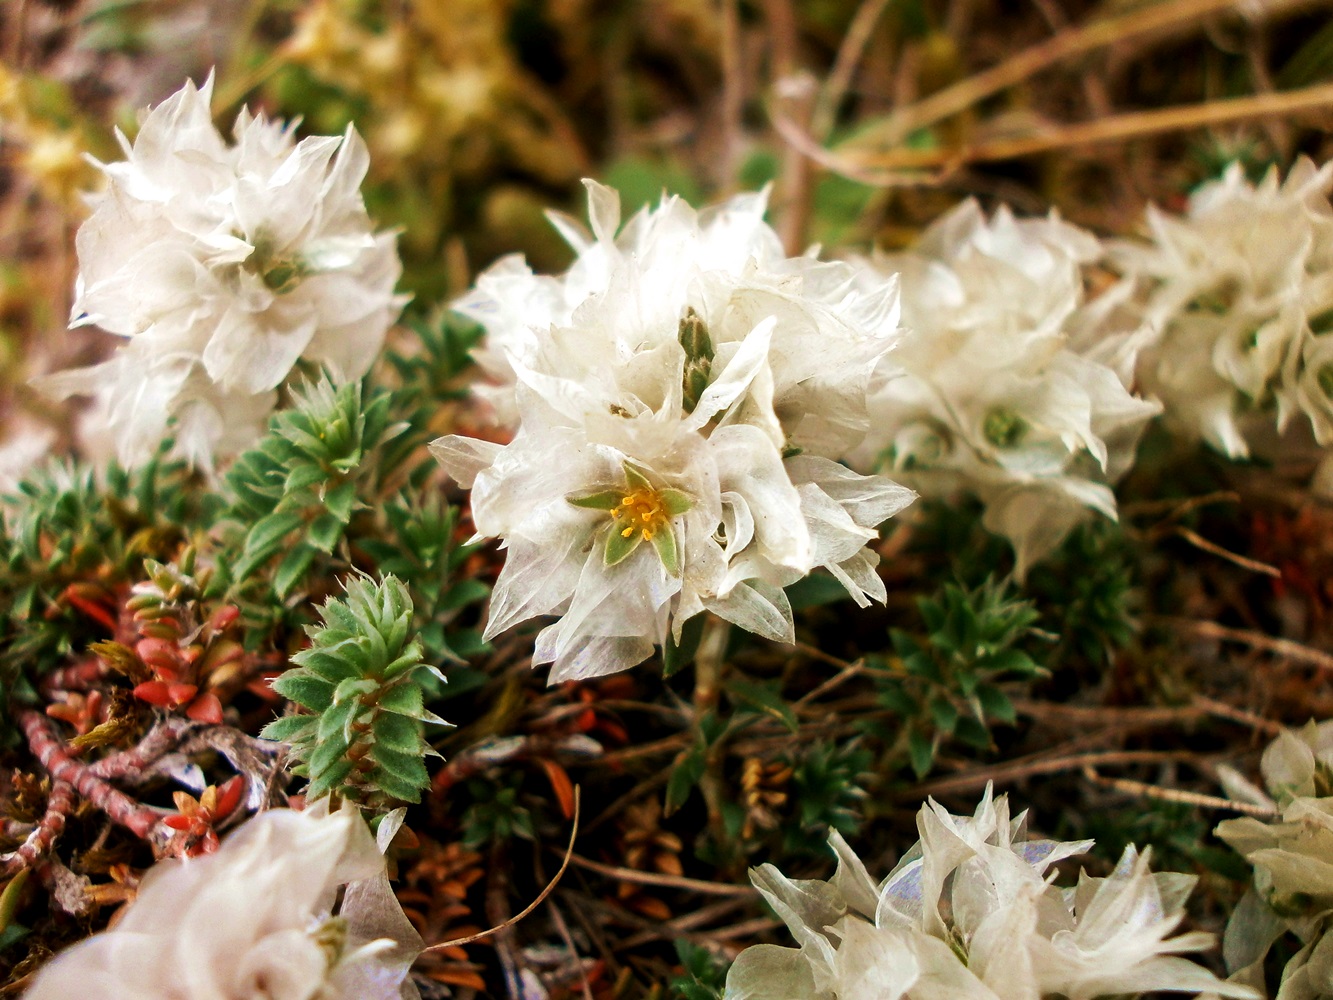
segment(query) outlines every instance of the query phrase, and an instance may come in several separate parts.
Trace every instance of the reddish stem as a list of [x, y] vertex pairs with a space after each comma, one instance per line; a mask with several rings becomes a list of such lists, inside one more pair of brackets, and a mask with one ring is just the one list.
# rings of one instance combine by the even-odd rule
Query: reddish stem
[[0, 876], [9, 877], [25, 867], [34, 868], [43, 860], [64, 828], [67, 817], [75, 808], [74, 788], [66, 782], [54, 779], [48, 798], [46, 811], [42, 819], [20, 847], [2, 858], [3, 866], [0, 870]]
[[133, 772], [144, 770], [166, 754], [176, 749], [189, 734], [200, 727], [199, 723], [181, 717], [167, 717], [159, 722], [134, 746], [127, 750], [107, 756], [87, 766], [88, 773], [95, 777], [104, 779], [125, 777]]
[[19, 712], [18, 721], [34, 754], [56, 782], [67, 782], [85, 799], [102, 811], [113, 821], [146, 840], [150, 839], [161, 819], [162, 815], [116, 789], [92, 772], [90, 766], [79, 762], [71, 757], [46, 716], [31, 709], [24, 709]]
[[105, 661], [97, 657], [93, 657], [69, 666], [55, 670], [42, 679], [40, 689], [46, 696], [58, 691], [85, 691], [95, 686], [110, 674], [110, 667]]

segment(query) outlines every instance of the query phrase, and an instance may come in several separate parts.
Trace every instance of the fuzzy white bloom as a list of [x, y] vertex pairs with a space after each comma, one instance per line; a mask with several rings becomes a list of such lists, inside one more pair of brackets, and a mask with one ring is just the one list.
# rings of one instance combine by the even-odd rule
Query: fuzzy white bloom
[[1145, 388], [1162, 398], [1169, 419], [1232, 458], [1247, 456], [1261, 429], [1284, 430], [1303, 413], [1320, 445], [1333, 444], [1333, 211], [1328, 198], [1333, 185], [1333, 163], [1320, 168], [1302, 157], [1282, 183], [1274, 167], [1257, 187], [1247, 181], [1239, 163], [1231, 165], [1222, 178], [1196, 189], [1182, 218], [1150, 207], [1146, 216], [1151, 243], [1121, 244], [1113, 249], [1112, 258], [1140, 290], [1144, 315], [1160, 332], [1160, 341], [1141, 357], [1140, 374]]
[[[332, 813], [320, 805], [304, 813], [280, 808], [257, 815], [228, 837], [215, 853], [196, 858], [161, 861], [147, 873], [134, 901], [117, 924], [58, 955], [38, 975], [25, 1000], [63, 1000], [80, 995], [109, 1000], [250, 1000], [413, 1000], [419, 995], [405, 974], [423, 945], [394, 899], [378, 846], [355, 808]], [[330, 913], [340, 886], [346, 886], [338, 916]]]
[[1126, 382], [1137, 342], [1133, 332], [1102, 336], [1103, 308], [1095, 312], [1084, 305], [1082, 267], [1100, 256], [1100, 245], [1093, 236], [1056, 218], [1018, 220], [1004, 208], [988, 221], [975, 201], [967, 201], [932, 225], [912, 252], [881, 256], [865, 265], [868, 273], [899, 273], [906, 333], [900, 347], [880, 363], [870, 401], [873, 429], [856, 455], [858, 468], [880, 467], [927, 495], [946, 497], [969, 491], [986, 504], [985, 525], [1014, 544], [1019, 575], [1053, 548], [1091, 510], [1116, 518], [1116, 504], [1110, 486], [1130, 465], [1139, 434], [1158, 407], [1131, 394]]
[[707, 609], [757, 634], [785, 642], [794, 639], [791, 610], [781, 589], [826, 566], [861, 604], [886, 596], [867, 545], [881, 522], [911, 501], [913, 494], [883, 477], [857, 475], [835, 461], [862, 438], [869, 423], [864, 398], [872, 368], [894, 342], [897, 324], [896, 288], [889, 278], [865, 288], [848, 265], [782, 257], [776, 235], [762, 222], [763, 196], [743, 196], [704, 214], [673, 198], [631, 220], [619, 235], [618, 195], [589, 181], [593, 239], [579, 243], [580, 259], [563, 279], [532, 279], [525, 287], [546, 290], [504, 297], [481, 288], [465, 308], [486, 320], [499, 401], [510, 407], [519, 427], [507, 447], [450, 435], [432, 446], [448, 472], [472, 492], [472, 509], [479, 536], [502, 538], [508, 556], [493, 596], [487, 637], [536, 615], [561, 615], [538, 639], [535, 662], [554, 662], [551, 682], [621, 670], [643, 659], [690, 617]]
[[350, 125], [345, 135], [294, 140], [292, 128], [241, 112], [229, 144], [211, 123], [212, 77], [200, 89], [190, 84], [147, 113], [133, 144], [120, 137], [126, 160], [102, 166], [109, 185], [75, 239], [80, 268], [71, 323], [93, 324], [130, 342], [106, 363], [49, 377], [44, 384], [53, 394], [94, 394], [123, 461], [132, 465], [150, 456], [176, 419], [178, 451], [202, 466], [251, 442], [276, 403], [276, 392], [299, 362], [325, 367], [339, 380], [361, 377], [368, 370], [405, 299], [393, 293], [401, 270], [391, 233], [375, 234], [358, 190], [369, 163], [364, 143]]
[[1080, 877], [1077, 887], [1059, 889], [1047, 869], [1056, 862], [1088, 850], [1092, 842], [1027, 841], [1023, 814], [1011, 821], [1006, 797], [993, 800], [989, 787], [973, 816], [953, 816], [931, 800], [918, 814], [919, 841], [878, 885], [836, 831], [829, 836], [839, 867], [831, 881], [791, 881], [770, 864], [751, 871], [752, 881], [790, 929], [800, 949], [760, 944], [741, 953], [728, 974], [725, 1000], [953, 1000], [1039, 1000], [1046, 997], [1082, 1000], [1160, 990], [1251, 998], [1259, 996], [1247, 987], [1228, 984], [1178, 954], [1208, 948], [1212, 937], [1198, 932], [1169, 937], [1181, 919], [1193, 876], [1149, 873], [1146, 857], [1129, 848], [1110, 877]]

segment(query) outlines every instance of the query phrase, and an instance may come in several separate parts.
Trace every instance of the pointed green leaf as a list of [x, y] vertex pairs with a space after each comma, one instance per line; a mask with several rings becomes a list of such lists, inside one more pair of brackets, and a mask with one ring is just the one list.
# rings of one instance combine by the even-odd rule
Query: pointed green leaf
[[372, 693], [378, 689], [379, 685], [374, 679], [349, 678], [338, 684], [333, 696], [333, 704], [340, 704], [350, 699], [354, 699], [364, 695]]
[[610, 511], [621, 504], [625, 494], [625, 490], [607, 490], [582, 497], [572, 496], [566, 497], [568, 503], [581, 508]]
[[421, 753], [424, 746], [422, 723], [412, 718], [392, 713], [383, 713], [377, 717], [371, 729], [377, 744], [405, 753]]
[[[633, 528], [625, 529], [620, 528], [618, 524], [613, 524], [608, 534], [604, 554], [604, 565], [609, 568], [619, 564], [631, 555], [643, 540], [642, 531]], [[629, 530], [628, 536], [624, 533]]]
[[292, 531], [301, 525], [303, 520], [300, 513], [291, 511], [273, 513], [263, 518], [254, 525], [246, 538], [245, 547], [247, 553], [269, 549], [278, 544]]
[[674, 532], [668, 524], [652, 536], [652, 544], [661, 562], [669, 575], [676, 576], [680, 574], [680, 565], [678, 551]]
[[273, 591], [280, 599], [284, 599], [304, 580], [317, 553], [316, 549], [306, 544], [298, 544], [290, 550], [279, 565], [274, 574], [273, 583]]
[[349, 520], [356, 504], [355, 482], [349, 480], [329, 491], [324, 498], [324, 505], [327, 511], [343, 523]]
[[421, 802], [421, 791], [427, 786], [428, 780], [419, 785], [394, 773], [382, 767], [378, 767], [371, 773], [370, 780], [382, 793], [393, 799], [410, 803]]
[[649, 490], [653, 489], [652, 485], [643, 473], [628, 462], [624, 462], [623, 468], [630, 490], [643, 489]]
[[362, 706], [357, 700], [351, 699], [333, 705], [321, 714], [316, 738], [323, 743], [336, 738], [343, 738], [351, 722]]
[[694, 505], [694, 501], [686, 494], [679, 490], [669, 488], [661, 490], [658, 494], [664, 508], [671, 517], [676, 517], [689, 511]]
[[798, 730], [799, 724], [793, 711], [777, 691], [766, 685], [740, 677], [734, 677], [726, 682], [724, 686], [733, 699], [774, 718], [781, 722], [793, 733]]
[[339, 760], [323, 770], [313, 770], [313, 764], [310, 773], [314, 776], [306, 790], [306, 797], [308, 802], [316, 800], [338, 789], [344, 782], [352, 770], [352, 762], [345, 760]]
[[382, 744], [377, 744], [370, 750], [370, 757], [386, 771], [419, 787], [425, 787], [430, 781], [420, 752], [402, 752]]
[[424, 708], [421, 689], [416, 685], [409, 682], [396, 684], [382, 695], [379, 702], [380, 707], [386, 711], [427, 722], [444, 724], [444, 721]]
[[343, 758], [349, 748], [349, 744], [339, 731], [326, 738], [320, 738], [308, 763], [311, 774], [317, 775], [326, 770]]
[[303, 671], [288, 671], [273, 681], [271, 687], [274, 692], [315, 712], [322, 713], [333, 704], [334, 688], [330, 683], [319, 677]]
[[296, 743], [314, 737], [318, 721], [316, 716], [293, 715], [281, 717], [271, 722], [261, 730], [260, 737], [266, 740], [288, 743]]
[[682, 753], [674, 764], [665, 793], [664, 814], [668, 816], [675, 812], [688, 798], [691, 792], [704, 775], [706, 767], [706, 751], [701, 747], [696, 746]]
[[326, 553], [331, 553], [344, 534], [345, 524], [334, 515], [326, 513], [315, 519], [308, 527], [306, 533], [306, 539], [310, 545]]

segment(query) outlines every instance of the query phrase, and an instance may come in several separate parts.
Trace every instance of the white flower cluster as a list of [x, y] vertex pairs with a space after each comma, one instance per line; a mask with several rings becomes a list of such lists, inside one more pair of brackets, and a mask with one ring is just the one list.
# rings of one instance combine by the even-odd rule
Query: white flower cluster
[[1251, 988], [1221, 981], [1205, 968], [1179, 955], [1209, 948], [1212, 936], [1198, 931], [1172, 937], [1195, 877], [1147, 870], [1147, 855], [1128, 847], [1112, 875], [1100, 879], [1081, 874], [1077, 886], [1060, 889], [1047, 869], [1057, 861], [1085, 852], [1091, 843], [1025, 839], [1024, 813], [1011, 821], [1006, 796], [993, 800], [989, 787], [973, 816], [954, 816], [931, 800], [918, 814], [919, 841], [878, 885], [836, 832], [829, 837], [839, 865], [831, 881], [791, 881], [770, 864], [751, 871], [752, 881], [796, 937], [800, 949], [758, 944], [742, 952], [729, 971], [724, 1000], [1065, 1000], [1134, 996], [1150, 991], [1207, 992], [1214, 997], [1259, 998]]
[[926, 495], [951, 498], [966, 491], [985, 503], [984, 525], [1013, 543], [1020, 577], [1092, 510], [1116, 518], [1116, 502], [1110, 486], [1130, 467], [1140, 434], [1159, 406], [1135, 397], [1130, 390], [1135, 355], [1146, 334], [1140, 330], [1106, 330], [1115, 302], [1109, 299], [1085, 306], [1083, 267], [1101, 256], [1101, 244], [1090, 234], [1055, 218], [1018, 220], [1005, 208], [988, 221], [975, 201], [967, 201], [932, 225], [911, 252], [880, 256], [863, 264], [868, 275], [898, 273], [906, 332], [898, 349], [880, 363], [870, 397], [871, 432], [855, 457], [859, 468], [881, 468]]
[[[347, 808], [331, 814], [321, 804], [304, 813], [280, 808], [257, 815], [225, 839], [217, 852], [193, 859], [159, 861], [146, 875], [133, 902], [113, 928], [73, 946], [42, 968], [24, 1000], [68, 1000], [73, 997], [95, 997], [99, 1000], [178, 1000], [183, 997], [221, 1000], [415, 1000], [419, 993], [406, 976], [423, 943], [395, 900], [385, 873], [385, 860], [356, 808]], [[338, 915], [330, 915], [340, 886], [345, 886]]]
[[368, 371], [404, 301], [393, 292], [401, 270], [392, 233], [374, 234], [358, 189], [368, 167], [368, 151], [352, 127], [341, 137], [313, 137], [295, 143], [291, 127], [242, 112], [235, 125], [235, 144], [229, 144], [211, 122], [212, 77], [199, 89], [191, 83], [148, 113], [132, 145], [121, 136], [126, 160], [102, 166], [109, 184], [76, 238], [80, 268], [72, 324], [94, 324], [129, 341], [105, 364], [50, 376], [45, 387], [57, 395], [90, 394], [97, 398], [95, 421], [110, 432], [123, 463], [145, 461], [168, 433], [175, 433], [176, 452], [207, 468], [216, 456], [236, 453], [257, 438], [277, 401], [277, 390], [299, 362], [325, 367], [338, 379], [356, 378]]
[[1320, 446], [1333, 444], [1333, 209], [1329, 202], [1333, 162], [1318, 169], [1307, 159], [1300, 159], [1281, 184], [1275, 167], [1258, 186], [1248, 183], [1239, 164], [1233, 164], [1220, 180], [1203, 185], [1192, 195], [1184, 218], [1150, 207], [1147, 217], [1151, 243], [1117, 245], [1112, 255], [1119, 268], [1137, 285], [1144, 315], [1159, 331], [1159, 340], [1143, 357], [1139, 372], [1145, 388], [1163, 399], [1169, 419], [1230, 457], [1247, 457], [1258, 435], [1273, 428], [1283, 432], [1300, 413], [1306, 417]]
[[898, 314], [896, 284], [890, 277], [869, 283], [847, 264], [786, 257], [775, 233], [763, 222], [764, 196], [748, 194], [701, 214], [676, 198], [634, 216], [619, 234], [619, 200], [616, 192], [589, 181], [591, 237], [562, 222], [579, 258], [563, 278], [533, 276], [521, 262], [505, 259], [484, 275], [462, 308], [488, 328], [484, 362], [502, 384], [492, 396], [517, 419], [517, 430], [507, 446], [456, 436], [441, 438], [432, 447], [450, 475], [470, 490], [477, 535], [502, 538], [508, 555], [492, 599], [488, 638], [534, 615], [561, 615], [537, 637], [535, 663], [553, 662], [552, 682], [613, 672], [638, 663], [694, 614], [708, 610], [757, 634], [789, 643], [794, 638], [791, 608], [782, 590], [822, 565], [862, 604], [886, 597], [869, 542], [877, 526], [912, 500], [914, 493], [884, 477], [858, 475], [837, 461], [860, 443], [868, 428], [866, 393], [871, 371], [896, 339]]
[[1222, 822], [1215, 832], [1255, 867], [1253, 883], [1234, 911], [1224, 937], [1224, 955], [1233, 979], [1263, 987], [1265, 958], [1274, 942], [1289, 930], [1301, 940], [1303, 947], [1286, 963], [1277, 1000], [1325, 1000], [1333, 996], [1333, 897], [1333, 720], [1294, 731], [1284, 730], [1262, 755], [1261, 770], [1269, 795], [1265, 795], [1233, 772], [1223, 772], [1235, 797], [1272, 809], [1278, 817], [1270, 824], [1249, 816]]

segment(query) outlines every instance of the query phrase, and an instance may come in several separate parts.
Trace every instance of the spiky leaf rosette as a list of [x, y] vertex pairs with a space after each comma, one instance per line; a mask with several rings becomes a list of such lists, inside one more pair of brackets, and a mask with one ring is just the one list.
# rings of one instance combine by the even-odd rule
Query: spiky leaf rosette
[[262, 442], [239, 458], [225, 477], [235, 498], [229, 515], [247, 528], [241, 553], [231, 569], [231, 579], [239, 584], [274, 563], [271, 580], [274, 593], [284, 600], [307, 576], [318, 555], [332, 553], [344, 535], [348, 521], [358, 506], [358, 477], [372, 474], [375, 464], [365, 456], [401, 431], [403, 426], [390, 424], [390, 396], [379, 392], [363, 403], [361, 384], [354, 382], [336, 388], [326, 378], [297, 392], [294, 407], [275, 415]]
[[289, 743], [299, 765], [292, 770], [311, 779], [306, 795], [312, 800], [333, 793], [372, 809], [387, 810], [397, 801], [418, 802], [428, 779], [423, 757], [433, 752], [424, 739], [424, 722], [443, 724], [443, 720], [424, 708], [421, 681], [423, 671], [444, 679], [435, 667], [421, 661], [421, 642], [411, 634], [413, 606], [406, 587], [392, 575], [377, 583], [369, 577], [356, 577], [347, 582], [345, 599], [330, 598], [320, 609], [324, 624], [306, 628], [312, 645], [292, 657], [293, 666], [274, 682], [273, 690], [313, 713], [283, 717], [265, 727], [262, 737]]

